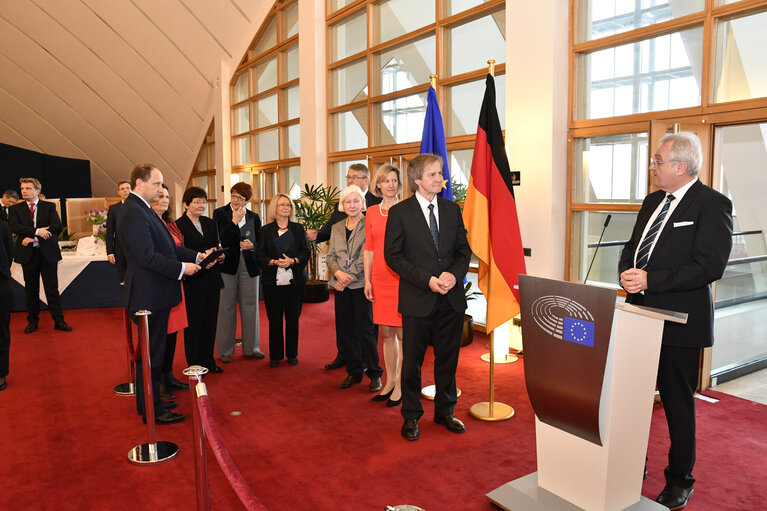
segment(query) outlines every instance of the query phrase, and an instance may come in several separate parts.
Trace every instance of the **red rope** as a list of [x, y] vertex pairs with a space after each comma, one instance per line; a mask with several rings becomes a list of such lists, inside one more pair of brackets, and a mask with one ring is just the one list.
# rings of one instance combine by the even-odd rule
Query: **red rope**
[[204, 429], [207, 431], [207, 437], [214, 454], [227, 479], [245, 507], [249, 511], [268, 511], [253, 492], [236, 466], [223, 443], [221, 436], [214, 419], [209, 397], [206, 394], [197, 398], [198, 406]]
[[141, 359], [141, 354], [140, 335], [135, 348], [134, 347], [132, 337], [132, 326], [130, 317], [127, 310], [123, 310], [124, 318], [124, 327], [126, 338], [127, 346], [127, 350], [130, 358], [132, 362], [136, 362]]

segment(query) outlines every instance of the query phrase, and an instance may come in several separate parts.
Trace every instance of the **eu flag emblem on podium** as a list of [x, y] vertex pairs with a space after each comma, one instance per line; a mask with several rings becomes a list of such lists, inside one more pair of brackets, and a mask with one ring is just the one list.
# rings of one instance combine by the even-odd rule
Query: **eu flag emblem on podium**
[[563, 340], [590, 347], [594, 347], [594, 322], [568, 317], [564, 317], [563, 334]]

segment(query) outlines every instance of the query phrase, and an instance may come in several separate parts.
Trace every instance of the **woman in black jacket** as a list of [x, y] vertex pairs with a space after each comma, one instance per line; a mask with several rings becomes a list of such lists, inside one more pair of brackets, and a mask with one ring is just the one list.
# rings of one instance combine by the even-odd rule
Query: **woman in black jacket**
[[[288, 195], [281, 193], [274, 195], [270, 203], [267, 218], [272, 221], [263, 227], [258, 241], [257, 258], [263, 270], [262, 280], [263, 284], [265, 305], [269, 322], [269, 345], [270, 367], [277, 367], [281, 359], [286, 355], [290, 365], [296, 365], [298, 361], [297, 356], [299, 320], [305, 285], [307, 279], [305, 269], [309, 255], [308, 243], [303, 226], [291, 220], [294, 216], [294, 204]], [[285, 320], [284, 343], [283, 340], [283, 315]]]
[[[184, 279], [184, 292], [188, 322], [188, 326], [184, 332], [185, 353], [188, 366], [199, 365], [206, 367], [213, 373], [220, 373], [224, 370], [215, 364], [214, 350], [220, 290], [224, 286], [218, 266], [213, 266]], [[207, 193], [199, 187], [191, 187], [184, 192], [183, 201], [186, 208], [186, 213], [176, 220], [176, 224], [183, 235], [184, 246], [203, 253], [210, 248], [219, 246], [219, 237], [216, 223], [211, 219], [203, 215], [207, 206]]]

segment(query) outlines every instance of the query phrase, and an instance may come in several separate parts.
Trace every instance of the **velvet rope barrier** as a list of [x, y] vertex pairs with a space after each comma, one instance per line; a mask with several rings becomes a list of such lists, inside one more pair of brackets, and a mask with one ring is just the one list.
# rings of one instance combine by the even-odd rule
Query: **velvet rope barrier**
[[136, 362], [141, 359], [141, 349], [140, 343], [141, 341], [140, 336], [134, 349], [132, 337], [132, 332], [129, 315], [126, 313], [125, 322], [125, 332], [127, 345], [127, 349], [129, 357], [132, 362]]
[[227, 479], [243, 504], [248, 511], [268, 511], [253, 492], [236, 466], [223, 443], [221, 436], [214, 419], [209, 397], [206, 394], [197, 398], [199, 412], [211, 447], [216, 458]]

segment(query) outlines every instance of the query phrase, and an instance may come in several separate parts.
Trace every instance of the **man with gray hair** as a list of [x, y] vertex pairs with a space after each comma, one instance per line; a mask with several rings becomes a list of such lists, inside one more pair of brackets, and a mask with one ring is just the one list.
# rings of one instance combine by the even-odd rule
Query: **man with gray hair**
[[659, 189], [646, 197], [639, 212], [631, 237], [622, 251], [619, 267], [621, 285], [627, 292], [627, 303], [687, 313], [687, 324], [665, 323], [657, 379], [657, 384], [667, 420], [671, 442], [665, 474], [666, 486], [656, 500], [672, 510], [684, 508], [692, 494], [695, 480], [692, 471], [695, 460], [695, 412], [694, 395], [698, 382], [701, 349], [713, 345], [713, 310], [711, 284], [723, 276], [732, 244], [732, 204], [724, 195], [702, 184], [698, 178], [702, 160], [702, 152], [698, 137], [694, 133], [683, 132], [663, 137], [650, 162], [653, 185]]

